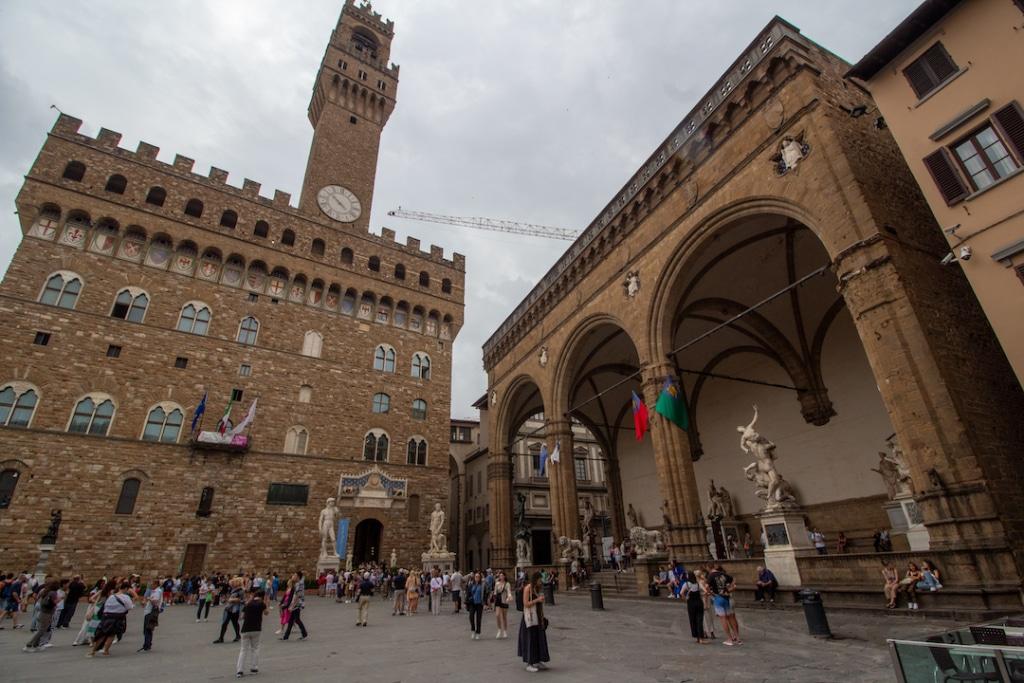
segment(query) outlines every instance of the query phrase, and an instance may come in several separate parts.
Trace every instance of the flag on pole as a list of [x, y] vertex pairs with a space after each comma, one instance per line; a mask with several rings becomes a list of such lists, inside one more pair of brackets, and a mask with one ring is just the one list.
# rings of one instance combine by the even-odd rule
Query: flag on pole
[[230, 423], [230, 416], [233, 405], [233, 399], [231, 399], [228, 404], [222, 417], [218, 423], [217, 430], [222, 436], [226, 432]]
[[540, 465], [539, 470], [540, 476], [544, 476], [546, 472], [546, 469], [548, 457], [548, 450], [546, 444], [542, 444], [540, 452]]
[[649, 427], [649, 411], [644, 403], [634, 390], [632, 393], [632, 406], [636, 441], [642, 441], [645, 434]]
[[232, 429], [232, 434], [239, 434], [253, 422], [256, 412], [258, 398], [253, 400], [248, 411], [242, 421]]
[[551, 454], [551, 462], [556, 464], [560, 462], [560, 442], [556, 441], [555, 447]]
[[673, 378], [667, 376], [655, 407], [655, 411], [682, 429], [687, 430], [689, 426], [689, 419], [685, 401], [678, 386]]
[[205, 393], [195, 410], [191, 426], [191, 433], [195, 432], [200, 419], [205, 412], [206, 408], [207, 393]]

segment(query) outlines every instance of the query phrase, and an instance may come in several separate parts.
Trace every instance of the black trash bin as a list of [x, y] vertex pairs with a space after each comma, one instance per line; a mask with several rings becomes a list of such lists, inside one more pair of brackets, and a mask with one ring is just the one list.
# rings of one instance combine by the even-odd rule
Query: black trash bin
[[601, 584], [597, 583], [593, 583], [590, 588], [591, 594], [591, 607], [595, 610], [603, 610], [603, 597]]
[[555, 605], [554, 590], [553, 583], [548, 583], [543, 585], [544, 602], [545, 606], [551, 606]]
[[831, 638], [832, 634], [827, 619], [820, 593], [809, 589], [804, 589], [798, 592], [798, 599], [802, 604], [810, 635], [819, 638]]

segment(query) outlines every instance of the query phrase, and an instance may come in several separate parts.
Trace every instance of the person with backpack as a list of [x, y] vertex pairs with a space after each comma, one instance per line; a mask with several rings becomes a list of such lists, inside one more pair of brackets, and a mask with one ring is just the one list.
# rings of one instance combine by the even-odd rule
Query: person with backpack
[[144, 642], [137, 652], [149, 652], [152, 647], [152, 643], [153, 633], [159, 622], [159, 616], [163, 607], [163, 603], [160, 584], [158, 578], [154, 577], [150, 585], [150, 589], [144, 595], [145, 606], [143, 624], [144, 638]]
[[731, 594], [735, 589], [735, 580], [725, 572], [721, 564], [716, 564], [713, 570], [708, 576], [707, 580], [709, 588], [713, 594], [712, 601], [716, 615], [719, 616], [727, 637], [723, 644], [729, 646], [743, 644], [740, 639], [738, 622], [732, 605]]
[[86, 655], [92, 657], [101, 650], [104, 656], [109, 656], [111, 646], [124, 635], [127, 627], [127, 614], [134, 606], [134, 599], [137, 597], [128, 580], [121, 580], [116, 586], [116, 592], [112, 592], [100, 605], [99, 618], [99, 623], [95, 631], [92, 648]]
[[37, 621], [37, 629], [30, 640], [22, 649], [26, 652], [35, 652], [39, 649], [44, 637], [49, 635], [50, 627], [59, 599], [59, 581], [51, 580], [46, 583], [38, 590], [36, 603], [39, 610]]

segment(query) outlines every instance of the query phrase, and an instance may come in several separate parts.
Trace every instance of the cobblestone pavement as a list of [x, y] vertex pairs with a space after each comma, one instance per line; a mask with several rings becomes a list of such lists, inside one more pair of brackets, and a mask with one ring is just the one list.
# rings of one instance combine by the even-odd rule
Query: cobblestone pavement
[[[429, 615], [422, 600], [420, 615], [392, 618], [389, 605], [374, 598], [368, 628], [355, 628], [355, 607], [311, 596], [303, 616], [311, 635], [308, 640], [279, 642], [273, 634], [277, 621], [273, 614], [265, 620], [260, 672], [255, 681], [350, 681], [372, 683], [459, 681], [486, 683], [540, 679], [579, 682], [632, 682], [889, 681], [895, 680], [884, 638], [912, 636], [944, 629], [953, 623], [905, 616], [829, 613], [834, 640], [824, 641], [809, 637], [801, 611], [740, 609], [742, 646], [724, 648], [720, 641], [700, 647], [690, 640], [685, 605], [668, 599], [648, 602], [606, 599], [604, 612], [592, 611], [586, 596], [560, 596], [549, 610], [550, 670], [534, 674], [526, 672], [514, 649], [521, 613], [510, 611], [510, 639], [497, 641], [493, 614], [485, 613], [481, 641], [471, 641], [466, 614], [452, 615], [448, 604], [440, 617]], [[218, 633], [221, 609], [213, 610], [209, 623], [196, 624], [193, 609], [176, 605], [163, 613], [152, 653], [135, 654], [141, 643], [141, 610], [132, 610], [125, 640], [114, 646], [111, 657], [85, 658], [85, 648], [70, 646], [81, 622], [81, 610], [70, 630], [55, 633], [54, 647], [34, 653], [20, 652], [30, 635], [27, 629], [0, 631], [0, 681], [213, 681], [234, 679], [238, 644], [211, 644]]]

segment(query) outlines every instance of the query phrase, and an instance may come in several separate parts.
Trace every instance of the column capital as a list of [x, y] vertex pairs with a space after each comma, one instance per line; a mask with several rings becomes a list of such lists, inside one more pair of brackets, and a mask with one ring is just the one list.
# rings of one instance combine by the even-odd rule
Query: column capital
[[573, 423], [567, 418], [555, 419], [548, 420], [545, 426], [546, 434], [548, 438], [559, 438], [572, 437], [574, 433], [573, 430]]

